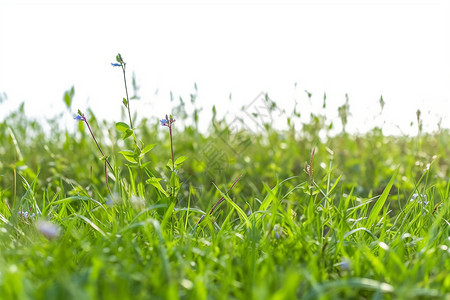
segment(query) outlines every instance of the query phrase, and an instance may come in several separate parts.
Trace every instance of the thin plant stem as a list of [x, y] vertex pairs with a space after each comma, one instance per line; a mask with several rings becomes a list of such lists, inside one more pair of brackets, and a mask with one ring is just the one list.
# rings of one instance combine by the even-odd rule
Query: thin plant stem
[[[175, 163], [174, 159], [173, 140], [172, 124], [175, 122], [175, 118], [174, 120], [171, 114], [170, 117], [166, 114], [165, 119], [160, 120], [162, 126], [167, 126], [169, 130], [170, 140], [171, 151], [172, 167], [172, 176], [176, 176]], [[172, 187], [171, 196], [174, 197], [175, 191], [175, 187]]]
[[[172, 172], [176, 177], [175, 170], [174, 156], [173, 147], [173, 142], [172, 131], [172, 127], [170, 121], [169, 122], [169, 129], [170, 139], [171, 147], [172, 165]], [[175, 195], [175, 187], [172, 187], [171, 190], [171, 196], [174, 197]]]
[[17, 174], [16, 167], [15, 165], [13, 170], [14, 176], [14, 193], [13, 204], [13, 208], [15, 208], [17, 196]]
[[[125, 67], [126, 69], [126, 64], [122, 59], [120, 55], [120, 64], [122, 68], [123, 73], [124, 83], [126, 95], [126, 101], [130, 125], [131, 130], [134, 130], [134, 128], [132, 120], [130, 106], [130, 102], [127, 85]], [[140, 159], [138, 162], [139, 169], [139, 173], [142, 183], [144, 183], [144, 178], [142, 170], [142, 165]], [[138, 143], [137, 139], [134, 132], [132, 134], [136, 147], [140, 150], [142, 150]]]
[[127, 105], [128, 114], [129, 116], [130, 126], [132, 130], [134, 129], [131, 116], [130, 107], [130, 101], [129, 99], [127, 86], [126, 79], [125, 67], [125, 63], [122, 63], [122, 66], [124, 81], [126, 95]]
[[105, 173], [106, 183], [107, 187], [111, 195], [112, 195], [112, 192], [109, 185], [107, 170], [107, 165], [108, 161], [105, 157], [104, 171]]
[[173, 143], [172, 128], [172, 127], [170, 123], [168, 124], [170, 124], [169, 129], [170, 139], [171, 145], [171, 149], [172, 163], [173, 169], [171, 170], [175, 171], [174, 153], [173, 147]]
[[315, 185], [314, 176], [313, 177], [314, 172], [313, 161], [315, 153], [316, 148], [314, 147], [312, 151], [309, 164], [306, 161], [305, 171], [309, 177], [310, 181], [309, 188], [309, 193], [312, 200], [313, 197], [313, 186]]
[[[209, 213], [210, 216], [215, 210], [225, 199], [225, 198], [223, 195], [219, 200], [212, 208]], [[228, 194], [233, 188], [238, 181], [240, 180], [243, 175], [242, 173], [234, 182], [231, 186], [227, 191], [226, 193]], [[203, 215], [196, 224], [195, 226], [202, 222], [206, 215]]]
[[106, 161], [112, 173], [113, 172], [114, 174], [114, 170], [111, 165], [101, 148], [96, 139], [91, 129], [89, 124], [83, 114], [84, 123], [85, 122], [89, 130], [91, 135], [99, 150], [103, 157], [105, 157], [105, 161]]

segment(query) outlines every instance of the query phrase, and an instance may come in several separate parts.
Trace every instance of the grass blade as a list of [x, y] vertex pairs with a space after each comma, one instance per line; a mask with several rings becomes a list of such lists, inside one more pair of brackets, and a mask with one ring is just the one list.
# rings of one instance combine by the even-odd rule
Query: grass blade
[[389, 182], [384, 190], [382, 194], [374, 205], [371, 211], [364, 227], [369, 228], [373, 226], [375, 222], [377, 217], [382, 209], [389, 195], [390, 191], [392, 187], [398, 171], [398, 169], [397, 169], [392, 176]]

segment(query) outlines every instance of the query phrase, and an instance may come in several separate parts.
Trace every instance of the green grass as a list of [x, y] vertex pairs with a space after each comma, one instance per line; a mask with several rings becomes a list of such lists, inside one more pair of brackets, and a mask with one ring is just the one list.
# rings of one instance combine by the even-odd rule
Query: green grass
[[[354, 136], [344, 133], [332, 136], [328, 134], [329, 123], [319, 114], [301, 128], [290, 125], [287, 131], [266, 130], [250, 133], [234, 131], [224, 120], [214, 119], [207, 134], [200, 132], [195, 125], [185, 126], [179, 116], [173, 126], [173, 161], [168, 128], [160, 126], [158, 120], [145, 119], [125, 138], [127, 123], [118, 126], [96, 120], [93, 111], [85, 116], [114, 171], [108, 171], [108, 186], [105, 179], [105, 162], [83, 121], [74, 133], [60, 130], [56, 119], [50, 121], [53, 127], [50, 134], [43, 131], [38, 122], [26, 118], [22, 107], [0, 123], [0, 299], [431, 299], [450, 298], [450, 234], [448, 131], [409, 137], [385, 136], [376, 128], [364, 135]], [[238, 135], [252, 141], [237, 153], [226, 149], [220, 136]], [[204, 150], [216, 146], [215, 155], [224, 157], [216, 167], [211, 167]], [[319, 130], [328, 133], [326, 141], [319, 139]], [[223, 201], [211, 214], [207, 214], [222, 197]], [[145, 145], [155, 144], [151, 151], [144, 153]], [[70, 108], [72, 92], [64, 100]], [[46, 234], [44, 225], [57, 231]], [[125, 110], [125, 121], [131, 115]], [[301, 118], [294, 114], [290, 119]]]

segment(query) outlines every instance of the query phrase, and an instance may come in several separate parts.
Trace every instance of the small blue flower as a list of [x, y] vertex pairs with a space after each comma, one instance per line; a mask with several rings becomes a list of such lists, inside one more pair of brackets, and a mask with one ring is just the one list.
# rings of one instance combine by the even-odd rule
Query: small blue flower
[[341, 270], [344, 271], [349, 271], [351, 268], [351, 261], [347, 259], [343, 259], [341, 263], [340, 264]]
[[161, 126], [168, 126], [169, 125], [169, 121], [166, 119], [161, 119], [160, 122], [161, 122]]
[[31, 219], [35, 217], [35, 213], [30, 213], [26, 211], [20, 211], [17, 213], [21, 216], [26, 220], [30, 219], [29, 218]]
[[282, 236], [283, 231], [282, 227], [278, 224], [275, 224], [273, 228], [274, 234], [275, 234], [275, 238], [278, 239]]
[[418, 203], [420, 203], [424, 206], [428, 205], [429, 202], [427, 198], [427, 195], [425, 195], [414, 193], [411, 198], [410, 201], [412, 202], [416, 200], [418, 198], [419, 198]]
[[114, 67], [119, 67], [122, 65], [119, 63], [112, 63], [110, 64]]
[[81, 121], [85, 121], [85, 118], [82, 116], [78, 115], [73, 118], [76, 120]]

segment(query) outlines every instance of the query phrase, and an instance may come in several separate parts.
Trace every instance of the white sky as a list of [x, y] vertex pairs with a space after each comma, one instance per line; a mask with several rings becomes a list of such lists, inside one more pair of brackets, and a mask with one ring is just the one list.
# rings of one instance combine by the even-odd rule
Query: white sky
[[[386, 104], [383, 118], [387, 123], [386, 132], [399, 133], [395, 126], [399, 126], [403, 132], [416, 132], [416, 127], [410, 128], [410, 122], [415, 120], [415, 112], [419, 107], [426, 117], [425, 126], [430, 130], [434, 130], [440, 116], [446, 128], [450, 125], [450, 1], [265, 1], [262, 5], [255, 1], [185, 1], [42, 1], [0, 0], [0, 92], [6, 92], [8, 100], [0, 105], [0, 119], [23, 100], [29, 116], [51, 116], [65, 110], [62, 98], [64, 91], [75, 85], [73, 112], [90, 106], [98, 116], [119, 122], [121, 102], [124, 93], [121, 69], [110, 66], [119, 51], [126, 62], [129, 78], [134, 71], [140, 86], [141, 101], [131, 103], [132, 110], [138, 110], [140, 116], [161, 117], [170, 111], [169, 91], [188, 102], [189, 94], [194, 92], [194, 81], [198, 85], [200, 105], [209, 113], [214, 103], [220, 112], [230, 111], [250, 102], [263, 90], [282, 108], [292, 109], [295, 98], [300, 102], [304, 117], [312, 109], [318, 111], [322, 103], [323, 94], [327, 93], [328, 114], [330, 118], [337, 118], [337, 107], [345, 103], [345, 93], [349, 94], [352, 117], [349, 124], [354, 131], [363, 131], [369, 126], [382, 123], [382, 119], [374, 119], [380, 109], [377, 102], [382, 94]], [[303, 90], [313, 93], [311, 107]], [[233, 94], [231, 104], [227, 98]], [[210, 115], [204, 115], [206, 122]]]

